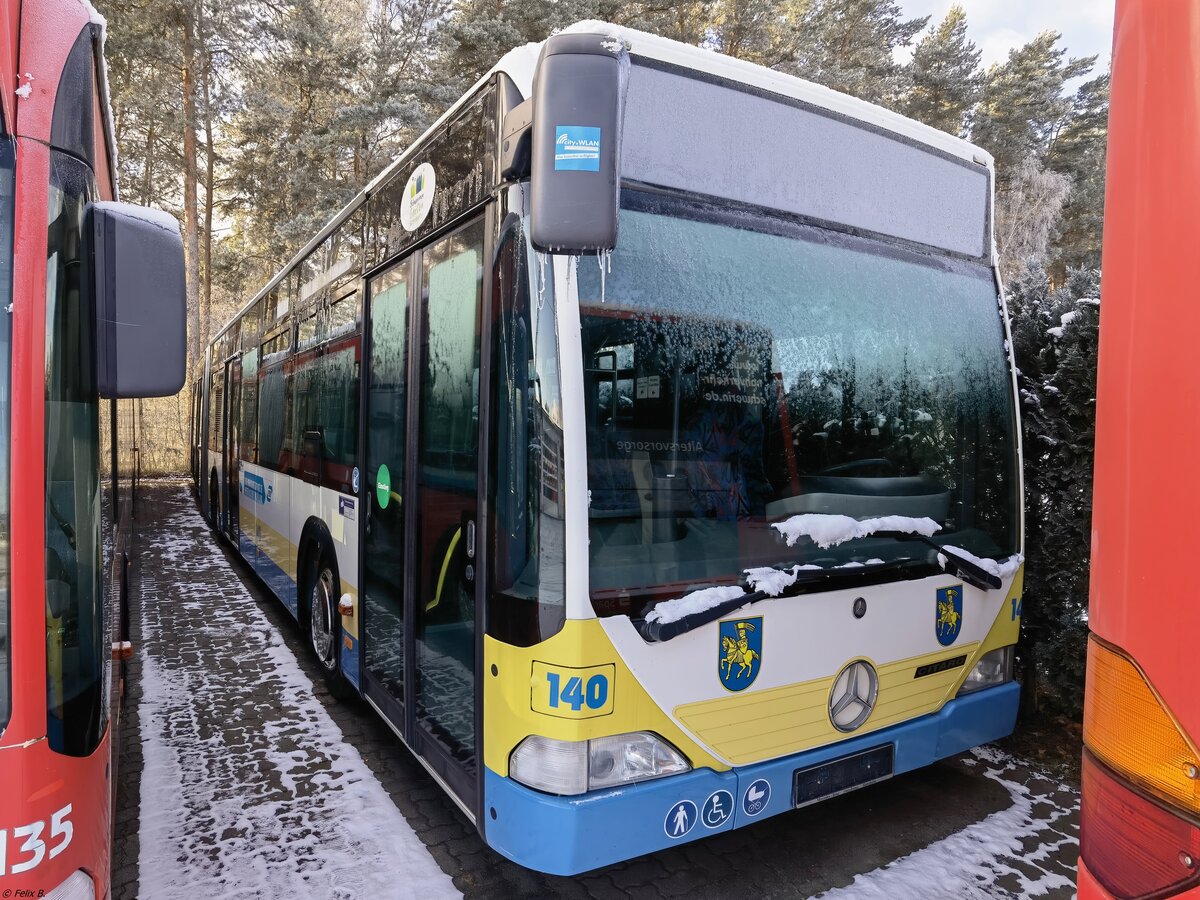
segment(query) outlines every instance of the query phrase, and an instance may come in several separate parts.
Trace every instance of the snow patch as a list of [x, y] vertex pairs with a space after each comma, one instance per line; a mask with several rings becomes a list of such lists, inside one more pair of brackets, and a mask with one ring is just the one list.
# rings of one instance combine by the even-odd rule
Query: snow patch
[[914, 533], [929, 537], [940, 529], [940, 525], [930, 518], [916, 518], [901, 516], [888, 516], [868, 519], [860, 521], [848, 516], [828, 514], [805, 513], [793, 516], [786, 520], [772, 525], [786, 540], [787, 546], [793, 546], [800, 537], [808, 537], [822, 549], [880, 532]]
[[[1035, 779], [1032, 784], [1045, 783], [1045, 789], [1036, 789], [1005, 776], [1017, 774], [1018, 760], [990, 746], [972, 750], [974, 758], [963, 762], [983, 765], [983, 775], [1002, 785], [1011, 794], [1011, 806], [895, 862], [856, 877], [851, 884], [819, 895], [820, 900], [891, 900], [898, 897], [919, 897], [934, 900], [980, 900], [1010, 894], [995, 887], [999, 878], [1013, 879], [1018, 887], [1011, 893], [1023, 897], [1043, 896], [1053, 891], [1074, 892], [1073, 879], [1051, 869], [1057, 858], [1065, 854], [1073, 857], [1078, 844], [1071, 818], [1078, 808], [1078, 793], [1066, 785]], [[1030, 839], [1035, 839], [1034, 849], [1026, 849]]]
[[[143, 564], [167, 566], [179, 576], [169, 596], [161, 595], [152, 579], [145, 579], [142, 594], [142, 697], [139, 706], [143, 759], [138, 859], [141, 896], [154, 898], [240, 895], [267, 898], [317, 897], [346, 898], [410, 896], [441, 898], [459, 895], [364, 761], [313, 694], [313, 686], [290, 649], [232, 571], [182, 488], [177, 503], [183, 510], [168, 518], [143, 549]], [[212, 623], [196, 629], [195, 640], [175, 641], [163, 633], [162, 622], [175, 615]], [[259, 730], [238, 722], [239, 711], [265, 705], [272, 710]], [[211, 615], [215, 598], [234, 615]], [[222, 715], [229, 725], [214, 731], [211, 723]]]
[[[963, 549], [950, 545], [944, 545], [946, 549], [973, 563], [996, 577], [1003, 579], [1015, 574], [1024, 561], [1024, 557], [1020, 553], [999, 561], [992, 559], [978, 557]], [[939, 561], [945, 558], [939, 553]]]
[[704, 612], [723, 603], [741, 596], [746, 596], [746, 592], [739, 586], [720, 586], [702, 589], [683, 596], [659, 603], [646, 616], [646, 622], [654, 623], [669, 624], [691, 615]]
[[1060, 326], [1047, 329], [1047, 333], [1057, 338], [1062, 338], [1064, 333], [1064, 329], [1077, 319], [1081, 314], [1081, 310], [1072, 310], [1065, 313], [1060, 316]]
[[793, 566], [790, 570], [770, 567], [762, 567], [747, 569], [744, 573], [753, 590], [764, 593], [771, 597], [777, 597], [787, 588], [795, 583], [801, 571], [812, 570], [821, 570], [820, 566], [806, 564]]

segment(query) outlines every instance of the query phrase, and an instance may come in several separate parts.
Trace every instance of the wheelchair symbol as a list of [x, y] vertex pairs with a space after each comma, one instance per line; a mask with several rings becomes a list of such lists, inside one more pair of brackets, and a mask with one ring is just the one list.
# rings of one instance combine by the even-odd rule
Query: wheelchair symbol
[[734, 801], [732, 794], [724, 790], [718, 790], [709, 796], [703, 807], [701, 816], [706, 828], [718, 828], [728, 820], [733, 811]]

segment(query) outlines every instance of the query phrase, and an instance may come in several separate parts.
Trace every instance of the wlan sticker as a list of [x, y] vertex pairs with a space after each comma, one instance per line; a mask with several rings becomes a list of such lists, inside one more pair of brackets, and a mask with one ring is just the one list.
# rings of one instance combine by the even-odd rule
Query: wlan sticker
[[600, 168], [600, 151], [601, 131], [600, 127], [582, 126], [566, 126], [556, 125], [554, 167], [555, 171], [585, 171], [598, 172]]

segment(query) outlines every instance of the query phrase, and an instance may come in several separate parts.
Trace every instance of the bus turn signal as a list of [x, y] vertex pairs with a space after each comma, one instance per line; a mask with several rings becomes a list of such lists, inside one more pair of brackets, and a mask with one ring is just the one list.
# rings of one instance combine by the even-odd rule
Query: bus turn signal
[[1093, 637], [1089, 641], [1087, 665], [1088, 681], [1084, 706], [1084, 743], [1103, 763], [1141, 788], [1192, 814], [1200, 812], [1200, 754], [1191, 746], [1158, 696], [1139, 669], [1127, 657]]

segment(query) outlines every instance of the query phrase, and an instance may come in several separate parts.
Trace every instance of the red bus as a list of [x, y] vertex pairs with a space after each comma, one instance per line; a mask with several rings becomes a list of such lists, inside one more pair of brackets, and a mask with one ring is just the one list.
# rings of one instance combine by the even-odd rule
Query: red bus
[[113, 660], [127, 652], [123, 603], [126, 599], [136, 468], [128, 439], [137, 425], [133, 398], [172, 394], [182, 385], [185, 363], [183, 254], [177, 223], [164, 213], [115, 202], [114, 151], [102, 58], [103, 22], [82, 0], [27, 0], [0, 5], [0, 790], [0, 897], [100, 898], [108, 896], [115, 724], [123, 678]]
[[1200, 896], [1200, 700], [1196, 688], [1196, 637], [1200, 632], [1200, 607], [1191, 570], [1198, 530], [1190, 518], [1200, 507], [1200, 480], [1169, 461], [1200, 442], [1200, 380], [1195, 361], [1200, 322], [1195, 266], [1200, 229], [1200, 4], [1193, 0], [1118, 0], [1116, 6], [1106, 200], [1099, 365], [1087, 686], [1085, 696], [1079, 893], [1082, 898]]

